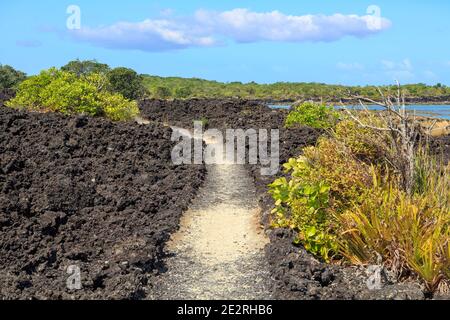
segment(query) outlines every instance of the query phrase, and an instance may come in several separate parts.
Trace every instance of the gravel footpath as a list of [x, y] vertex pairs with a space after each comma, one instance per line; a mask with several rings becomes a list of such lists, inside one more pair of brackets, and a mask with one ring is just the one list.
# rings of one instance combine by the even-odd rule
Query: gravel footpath
[[[173, 235], [167, 247], [167, 272], [158, 277], [158, 282], [153, 291], [153, 299], [267, 299], [271, 297], [269, 289], [269, 269], [264, 254], [264, 247], [268, 240], [265, 236], [263, 228], [259, 221], [260, 214], [253, 181], [244, 166], [224, 163], [224, 164], [207, 165], [207, 179], [187, 212], [183, 214], [179, 231]], [[215, 142], [206, 140], [211, 144]]]
[[[277, 177], [260, 176], [260, 166], [253, 166], [247, 165], [247, 169], [256, 187], [256, 195], [261, 211], [261, 220], [265, 227], [270, 241], [265, 248], [265, 256], [269, 265], [271, 297], [277, 299], [407, 299], [421, 300], [426, 298], [419, 283], [415, 282], [397, 283], [392, 279], [384, 285], [383, 289], [374, 291], [368, 290], [366, 283], [370, 275], [364, 267], [345, 267], [327, 264], [319, 261], [301, 247], [293, 244], [294, 235], [292, 231], [284, 229], [270, 229], [269, 216], [274, 204], [266, 186]], [[172, 101], [150, 100], [142, 101], [140, 106], [143, 113], [154, 121], [162, 121], [186, 128], [192, 128], [194, 120], [206, 119], [209, 128], [280, 129], [280, 162], [284, 163], [291, 157], [299, 155], [303, 147], [315, 144], [322, 132], [310, 128], [302, 127], [287, 130], [283, 127], [286, 111], [282, 110], [272, 110], [258, 102], [235, 100], [209, 100], [196, 99], [185, 101], [180, 100]], [[448, 157], [450, 153], [448, 137], [443, 137], [433, 141], [433, 150], [440, 150], [443, 146], [444, 156]]]

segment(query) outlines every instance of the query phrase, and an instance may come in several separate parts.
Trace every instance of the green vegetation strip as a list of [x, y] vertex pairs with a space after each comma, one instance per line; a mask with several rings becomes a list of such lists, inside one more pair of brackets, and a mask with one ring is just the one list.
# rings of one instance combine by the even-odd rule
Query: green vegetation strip
[[[137, 99], [143, 96], [162, 99], [215, 98], [235, 98], [274, 101], [321, 100], [335, 102], [354, 96], [362, 96], [374, 99], [379, 97], [378, 87], [372, 86], [353, 86], [331, 85], [320, 83], [295, 83], [279, 82], [271, 84], [259, 84], [255, 82], [244, 83], [240, 82], [232, 82], [226, 83], [195, 78], [163, 77], [145, 74], [139, 75], [133, 70], [120, 67], [111, 70], [108, 65], [92, 60], [85, 61], [75, 60], [62, 67], [61, 70], [73, 72], [79, 76], [91, 73], [107, 74], [112, 86], [128, 99]], [[439, 83], [433, 86], [419, 83], [403, 85], [404, 97], [425, 103], [429, 101], [440, 102], [450, 102], [450, 87]], [[10, 67], [0, 65], [0, 89], [15, 87], [25, 79], [25, 74]], [[386, 94], [397, 91], [396, 86], [385, 86], [380, 89]]]

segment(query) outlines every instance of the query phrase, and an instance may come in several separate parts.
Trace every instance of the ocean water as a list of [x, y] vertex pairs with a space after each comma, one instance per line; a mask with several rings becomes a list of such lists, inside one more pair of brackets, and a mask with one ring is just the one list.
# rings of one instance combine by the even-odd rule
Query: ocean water
[[[406, 109], [412, 112], [415, 111], [417, 115], [430, 117], [439, 118], [450, 120], [450, 105], [406, 105]], [[270, 108], [275, 109], [289, 109], [291, 105], [269, 105]], [[374, 105], [370, 105], [367, 107], [371, 110], [382, 110], [382, 107]], [[360, 106], [348, 106], [348, 108], [360, 109]], [[336, 106], [336, 108], [341, 108], [340, 106]]]

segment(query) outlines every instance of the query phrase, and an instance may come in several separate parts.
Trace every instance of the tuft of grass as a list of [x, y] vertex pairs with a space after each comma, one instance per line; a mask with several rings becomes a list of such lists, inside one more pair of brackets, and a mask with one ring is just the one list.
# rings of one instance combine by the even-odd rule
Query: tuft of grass
[[450, 167], [439, 167], [428, 153], [422, 152], [416, 161], [420, 167], [415, 194], [409, 195], [400, 189], [396, 180], [381, 179], [374, 170], [374, 181], [373, 186], [364, 196], [364, 202], [355, 205], [344, 213], [335, 216], [343, 231], [339, 237], [340, 253], [353, 263], [360, 264], [372, 263], [377, 254], [382, 256], [386, 265], [396, 272], [399, 278], [409, 276], [411, 272], [415, 273], [423, 280], [428, 291], [435, 292], [442, 282], [449, 280], [450, 257]]
[[192, 122], [200, 122], [204, 128], [207, 128], [209, 123], [209, 120], [207, 118], [203, 117], [202, 116], [199, 120], [195, 120]]

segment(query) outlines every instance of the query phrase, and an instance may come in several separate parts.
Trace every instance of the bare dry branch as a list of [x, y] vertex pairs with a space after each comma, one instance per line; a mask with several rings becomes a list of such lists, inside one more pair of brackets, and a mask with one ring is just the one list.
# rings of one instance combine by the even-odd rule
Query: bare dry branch
[[[385, 95], [379, 87], [378, 89], [382, 102], [354, 94], [353, 99], [357, 99], [363, 111], [370, 112], [364, 102], [380, 106], [386, 111], [378, 113], [379, 118], [386, 124], [386, 127], [377, 126], [365, 123], [345, 106], [341, 103], [349, 117], [363, 128], [368, 128], [380, 132], [388, 132], [390, 137], [392, 147], [395, 152], [392, 159], [388, 159], [390, 164], [399, 171], [401, 175], [405, 191], [411, 194], [413, 186], [415, 162], [415, 148], [419, 134], [419, 128], [415, 113], [411, 116], [406, 109], [405, 96], [402, 91], [400, 83], [396, 81], [397, 90], [393, 97], [389, 95]], [[433, 123], [428, 130], [430, 133], [435, 124]]]

